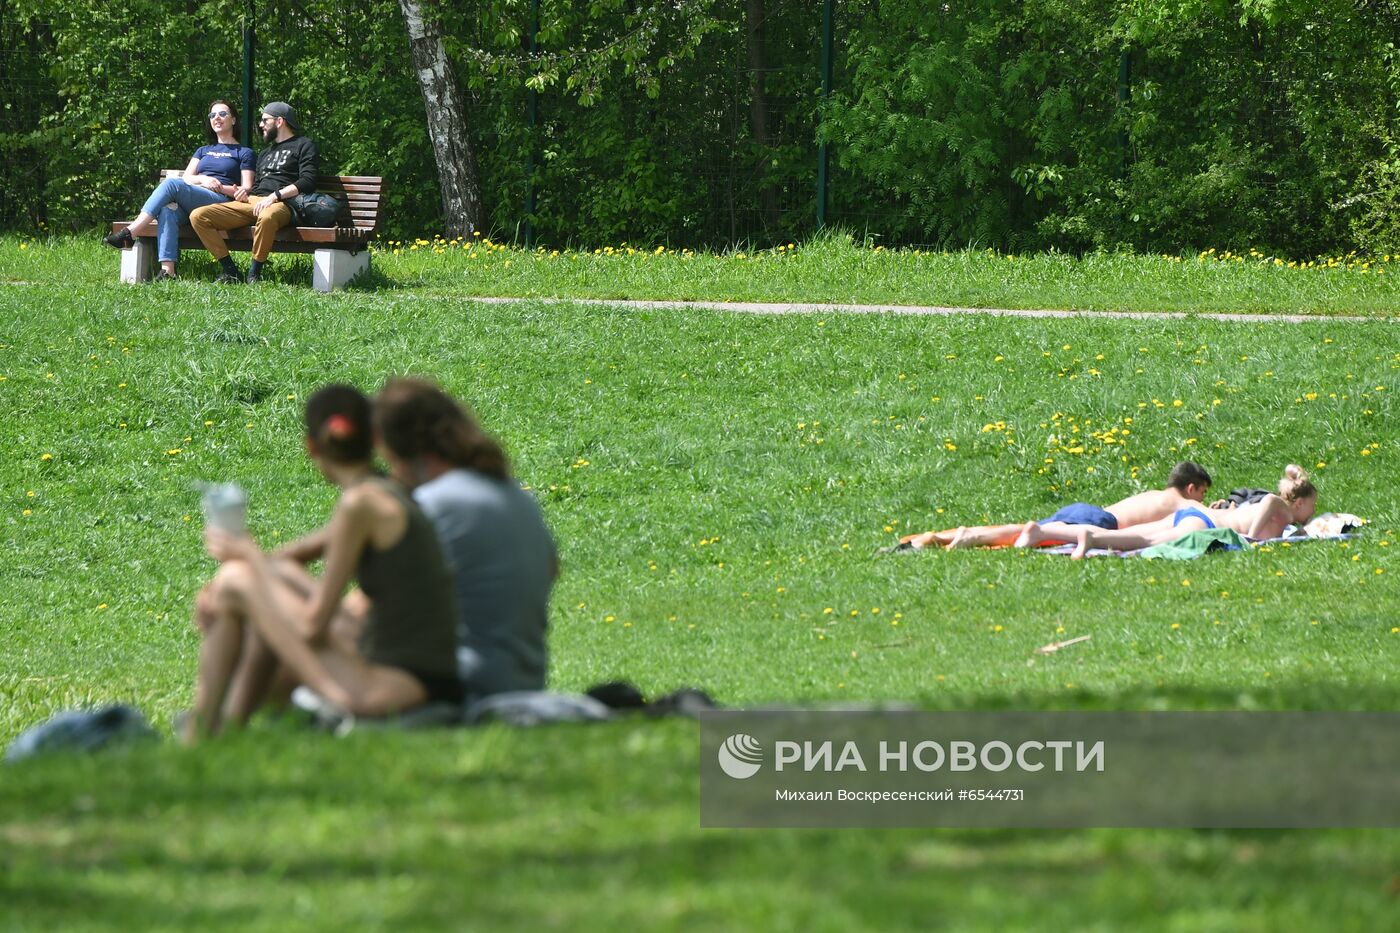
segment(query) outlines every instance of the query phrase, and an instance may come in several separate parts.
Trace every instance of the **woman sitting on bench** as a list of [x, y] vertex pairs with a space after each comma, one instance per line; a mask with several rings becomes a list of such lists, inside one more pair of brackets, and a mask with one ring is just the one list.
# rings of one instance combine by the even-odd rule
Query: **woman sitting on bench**
[[[264, 553], [249, 536], [230, 534], [211, 526], [206, 532], [206, 548], [222, 565], [197, 598], [194, 621], [203, 636], [194, 708], [183, 730], [186, 741], [218, 733], [226, 719], [241, 725], [275, 691], [282, 697], [298, 684], [306, 685], [341, 712], [366, 716], [390, 715], [430, 702], [460, 703], [463, 694], [456, 670], [452, 583], [432, 526], [399, 485], [373, 470], [370, 402], [350, 386], [332, 385], [315, 392], [306, 405], [306, 452], [323, 476], [342, 491], [329, 521], [323, 528], [273, 554]], [[300, 565], [323, 557], [326, 569], [318, 580]], [[350, 580], [356, 579], [365, 597], [341, 598]]]
[[162, 270], [154, 277], [158, 281], [175, 279], [179, 252], [178, 244], [181, 227], [196, 208], [233, 200], [246, 200], [254, 182], [255, 154], [251, 148], [239, 145], [234, 135], [238, 117], [232, 105], [222, 99], [210, 104], [206, 129], [208, 144], [196, 150], [180, 177], [169, 177], [158, 185], [137, 216], [125, 229], [104, 238], [107, 244], [117, 248], [126, 248], [134, 243], [134, 238], [145, 235], [152, 223], [158, 220], [157, 256]]

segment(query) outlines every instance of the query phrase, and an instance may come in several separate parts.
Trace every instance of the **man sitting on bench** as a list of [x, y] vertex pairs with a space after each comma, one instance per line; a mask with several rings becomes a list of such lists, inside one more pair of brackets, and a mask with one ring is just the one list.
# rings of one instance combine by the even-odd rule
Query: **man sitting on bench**
[[192, 211], [190, 225], [208, 251], [221, 264], [222, 272], [215, 280], [217, 284], [240, 284], [245, 281], [229, 253], [228, 247], [220, 232], [250, 225], [254, 227], [252, 257], [246, 279], [248, 285], [261, 281], [263, 267], [279, 231], [291, 222], [292, 216], [286, 201], [299, 195], [315, 192], [319, 170], [319, 154], [315, 143], [301, 134], [301, 125], [294, 109], [284, 102], [271, 102], [263, 108], [259, 127], [268, 146], [258, 157], [253, 188], [233, 201], [211, 205]]

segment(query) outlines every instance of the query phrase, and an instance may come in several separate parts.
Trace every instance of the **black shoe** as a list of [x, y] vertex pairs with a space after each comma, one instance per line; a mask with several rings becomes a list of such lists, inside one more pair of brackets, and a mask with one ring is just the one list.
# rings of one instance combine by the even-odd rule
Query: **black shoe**
[[161, 269], [154, 276], [152, 281], [156, 282], [178, 281], [178, 276], [174, 273]]
[[228, 273], [223, 273], [214, 280], [214, 284], [227, 285], [244, 284], [244, 280], [239, 275]]
[[249, 285], [255, 285], [261, 283], [263, 279], [260, 273], [254, 272], [250, 270], [247, 274], [246, 279], [246, 283]]
[[134, 239], [128, 228], [125, 228], [118, 232], [107, 235], [103, 239], [106, 244], [115, 248], [122, 249], [134, 245]]

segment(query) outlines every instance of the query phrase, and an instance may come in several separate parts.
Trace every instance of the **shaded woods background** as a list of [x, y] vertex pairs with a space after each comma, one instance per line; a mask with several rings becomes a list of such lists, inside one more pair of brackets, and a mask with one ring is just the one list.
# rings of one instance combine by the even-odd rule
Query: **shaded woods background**
[[[482, 0], [442, 6], [447, 49], [468, 97], [488, 233], [517, 237], [525, 215], [527, 166], [533, 149], [536, 242], [555, 245], [771, 243], [801, 237], [815, 227], [817, 146], [825, 138], [832, 152], [829, 221], [886, 243], [1068, 250], [1127, 247], [1152, 251], [1251, 246], [1299, 257], [1349, 250], [1400, 251], [1400, 0], [987, 0], [940, 4], [916, 0], [842, 0], [836, 4], [834, 91], [824, 108], [820, 96], [821, 3], [814, 0], [596, 0], [592, 4], [540, 0], [539, 57], [530, 59], [531, 0]], [[159, 167], [181, 165], [202, 140], [205, 106], [215, 95], [240, 100], [242, 0], [3, 0], [0, 11], [0, 229], [82, 230], [134, 212]], [[398, 0], [257, 0], [257, 101], [287, 99], [300, 109], [330, 172], [387, 175], [391, 235], [427, 234], [443, 229], [432, 149]], [[537, 129], [527, 126], [528, 83], [540, 89]]]

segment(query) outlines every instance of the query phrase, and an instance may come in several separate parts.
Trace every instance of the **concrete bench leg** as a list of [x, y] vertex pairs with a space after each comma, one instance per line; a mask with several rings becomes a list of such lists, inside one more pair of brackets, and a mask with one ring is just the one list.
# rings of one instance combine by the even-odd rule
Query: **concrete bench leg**
[[155, 244], [151, 239], [137, 238], [131, 248], [121, 250], [121, 258], [120, 281], [124, 283], [142, 283], [150, 280], [155, 251]]
[[313, 286], [316, 291], [327, 292], [344, 286], [357, 276], [368, 270], [370, 265], [370, 258], [368, 250], [362, 250], [356, 253], [335, 249], [317, 249], [313, 256]]

